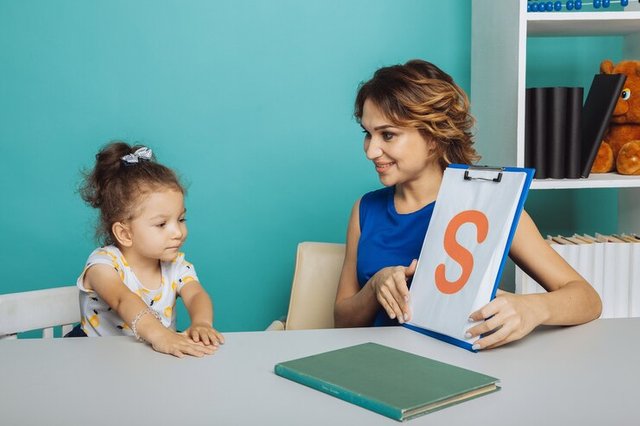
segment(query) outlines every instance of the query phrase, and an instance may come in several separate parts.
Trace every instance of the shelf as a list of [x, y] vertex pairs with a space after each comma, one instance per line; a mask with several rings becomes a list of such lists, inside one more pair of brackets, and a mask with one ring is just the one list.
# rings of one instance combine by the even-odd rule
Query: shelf
[[527, 23], [527, 35], [533, 37], [556, 36], [589, 36], [626, 35], [640, 32], [640, 12], [630, 12], [528, 12], [526, 17]]
[[640, 188], [640, 176], [628, 176], [612, 173], [606, 173], [602, 174], [591, 174], [587, 179], [534, 179], [530, 189], [573, 189], [596, 188]]
[[[531, 39], [540, 37], [540, 45], [556, 42], [546, 37], [610, 37], [606, 42], [621, 47], [619, 58], [640, 58], [640, 3], [635, 0], [623, 11], [527, 12], [527, 4], [522, 0], [472, 0], [471, 81], [471, 99], [472, 111], [477, 120], [476, 145], [486, 164], [514, 164], [520, 166], [525, 165], [525, 108], [528, 44]], [[603, 188], [600, 192], [611, 192], [611, 198], [617, 198], [617, 206], [606, 206], [601, 221], [619, 232], [640, 233], [640, 176], [627, 176], [616, 174], [594, 174], [586, 179], [533, 179], [531, 190], [580, 190]], [[556, 223], [551, 211], [545, 218], [553, 229], [566, 223], [580, 233], [580, 227], [598, 226], [599, 209], [584, 209], [583, 199], [575, 200], [569, 197], [569, 207], [560, 212], [556, 205], [552, 210], [563, 216], [571, 216]], [[546, 64], [543, 59], [536, 58], [539, 72], [551, 71], [555, 68]], [[567, 65], [571, 68], [581, 57], [579, 52], [575, 55], [567, 55]], [[536, 193], [540, 202], [555, 198], [552, 193]], [[577, 43], [583, 40], [569, 40]]]

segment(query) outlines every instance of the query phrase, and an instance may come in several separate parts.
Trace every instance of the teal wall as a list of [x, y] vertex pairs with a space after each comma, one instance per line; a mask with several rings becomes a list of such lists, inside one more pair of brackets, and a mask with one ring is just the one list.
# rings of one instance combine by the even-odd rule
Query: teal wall
[[90, 166], [99, 146], [114, 138], [151, 145], [159, 160], [178, 170], [189, 185], [187, 202], [190, 237], [184, 249], [214, 301], [217, 325], [222, 331], [259, 330], [286, 312], [297, 242], [307, 240], [343, 242], [351, 205], [363, 192], [379, 187], [375, 173], [363, 156], [361, 130], [351, 115], [356, 86], [378, 67], [420, 57], [434, 61], [454, 76], [465, 89], [469, 89], [470, 33], [469, 1], [371, 0], [98, 1], [70, 0], [0, 1], [0, 143], [2, 208], [0, 214], [0, 265], [6, 273], [0, 284], [0, 293], [73, 284], [93, 246], [94, 212], [83, 204], [76, 192], [81, 168]]
[[[297, 242], [307, 240], [343, 242], [351, 205], [362, 193], [381, 186], [362, 152], [362, 134], [351, 113], [357, 83], [368, 78], [376, 68], [418, 57], [438, 63], [468, 91], [470, 76], [470, 0], [313, 0], [156, 1], [0, 0], [0, 143], [2, 208], [0, 212], [0, 267], [6, 272], [0, 284], [1, 293], [73, 284], [93, 246], [94, 212], [83, 204], [76, 192], [82, 168], [91, 167], [94, 154], [108, 140], [119, 139], [151, 145], [160, 161], [178, 170], [189, 187], [187, 202], [190, 237], [184, 249], [214, 301], [217, 327], [223, 331], [259, 330], [286, 312]], [[548, 227], [557, 223], [557, 215], [549, 214], [547, 195], [536, 192], [526, 206]], [[598, 50], [579, 53], [600, 62]], [[560, 214], [573, 226], [574, 212]], [[183, 311], [178, 325], [188, 324]]]

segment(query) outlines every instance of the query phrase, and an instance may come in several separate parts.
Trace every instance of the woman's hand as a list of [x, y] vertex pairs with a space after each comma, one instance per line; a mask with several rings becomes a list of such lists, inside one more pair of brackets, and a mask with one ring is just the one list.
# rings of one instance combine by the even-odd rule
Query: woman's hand
[[218, 349], [218, 345], [206, 345], [202, 342], [196, 342], [186, 334], [178, 333], [165, 328], [166, 332], [159, 336], [155, 336], [150, 343], [152, 347], [155, 351], [175, 356], [182, 359], [185, 355], [200, 357], [213, 354]]
[[371, 282], [372, 288], [380, 305], [384, 308], [386, 312], [391, 319], [397, 318], [400, 323], [408, 321], [411, 317], [408, 304], [409, 298], [409, 290], [407, 284], [408, 278], [412, 277], [416, 269], [417, 261], [415, 258], [408, 267], [400, 266], [387, 267], [380, 270], [372, 277]]
[[201, 324], [193, 323], [184, 333], [194, 341], [194, 342], [198, 343], [200, 342], [207, 346], [211, 345], [218, 346], [224, 343], [224, 338], [221, 333], [220, 333], [208, 324], [202, 323]]
[[498, 290], [496, 298], [480, 309], [472, 313], [469, 318], [470, 321], [482, 321], [481, 323], [467, 330], [466, 337], [485, 335], [476, 341], [473, 346], [474, 349], [491, 349], [521, 338], [527, 335], [536, 327], [543, 322], [543, 316], [540, 308], [535, 302], [535, 295], [518, 295]]

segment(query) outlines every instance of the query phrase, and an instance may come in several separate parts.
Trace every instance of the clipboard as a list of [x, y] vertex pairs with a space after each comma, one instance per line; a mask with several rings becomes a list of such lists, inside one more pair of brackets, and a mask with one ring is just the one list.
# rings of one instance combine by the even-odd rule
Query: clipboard
[[475, 352], [472, 346], [479, 337], [465, 338], [465, 331], [475, 325], [468, 321], [469, 314], [490, 302], [495, 296], [514, 235], [534, 174], [534, 169], [528, 168], [476, 166], [451, 164], [445, 170], [432, 217], [427, 230], [410, 290], [411, 320], [403, 325], [410, 329]]

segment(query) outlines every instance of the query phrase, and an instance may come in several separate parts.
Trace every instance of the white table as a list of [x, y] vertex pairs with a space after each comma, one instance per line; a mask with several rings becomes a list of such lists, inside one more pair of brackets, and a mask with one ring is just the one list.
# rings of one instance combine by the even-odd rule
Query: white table
[[124, 337], [0, 341], [0, 424], [5, 425], [206, 425], [394, 425], [398, 422], [277, 376], [272, 371], [277, 362], [370, 341], [391, 346], [501, 378], [502, 390], [410, 421], [409, 425], [554, 425], [599, 424], [616, 425], [639, 424], [640, 393], [637, 385], [640, 381], [640, 323], [639, 319], [600, 320], [577, 327], [539, 329], [523, 340], [498, 349], [475, 354], [400, 327], [327, 330], [226, 333], [227, 342], [217, 354], [201, 359], [191, 358], [179, 359], [156, 353], [149, 347]]

